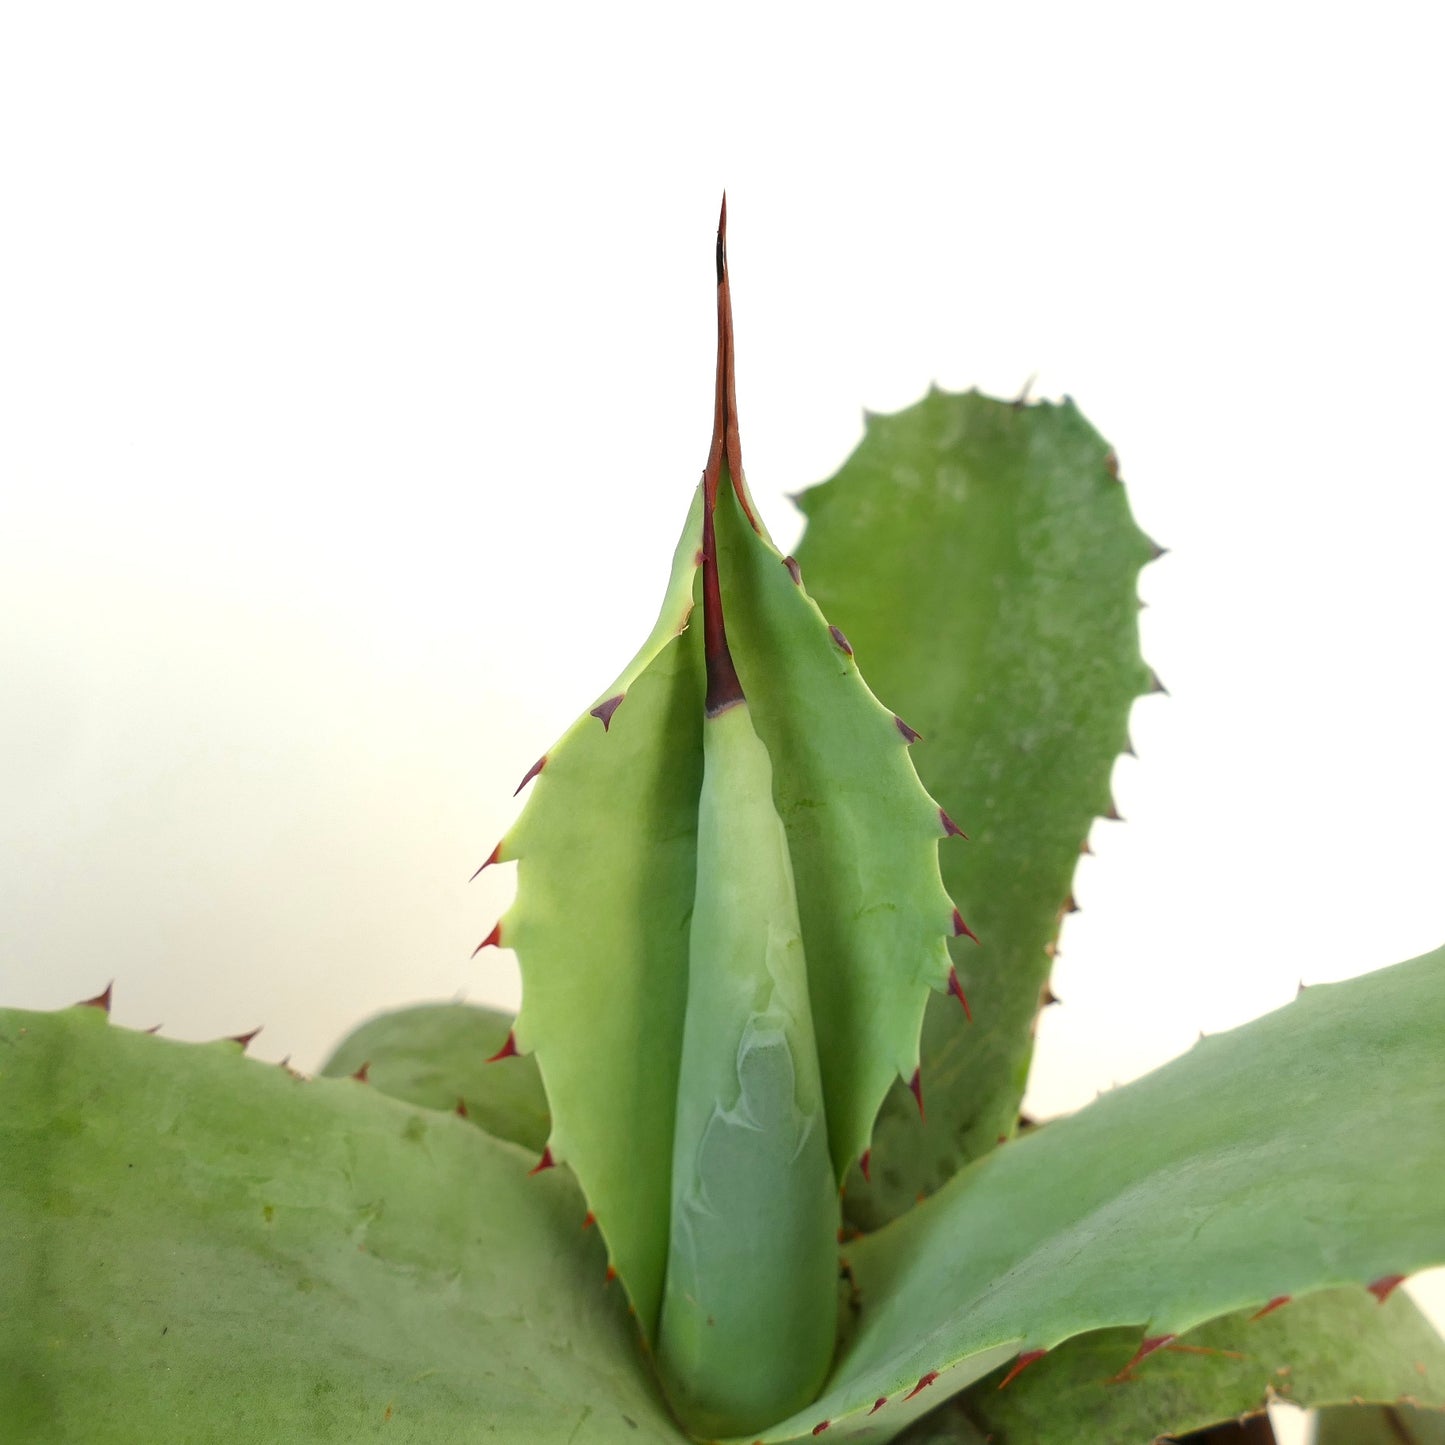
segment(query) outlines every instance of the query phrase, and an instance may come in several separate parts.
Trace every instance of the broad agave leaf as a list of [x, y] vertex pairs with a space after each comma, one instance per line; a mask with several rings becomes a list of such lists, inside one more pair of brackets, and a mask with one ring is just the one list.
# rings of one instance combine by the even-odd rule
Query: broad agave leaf
[[[484, 942], [516, 949], [525, 987], [513, 1043], [538, 1064], [554, 1121], [544, 1161], [572, 1166], [649, 1340], [656, 1340], [674, 1403], [708, 1434], [756, 1427], [814, 1394], [832, 1352], [837, 1184], [867, 1149], [876, 1111], [893, 1079], [910, 1080], [920, 1106], [918, 1036], [929, 991], [959, 991], [945, 937], [967, 927], [940, 882], [936, 845], [955, 828], [918, 781], [907, 754], [913, 731], [873, 697], [859, 675], [846, 635], [828, 623], [761, 525], [743, 477], [735, 409], [729, 288], [720, 226], [718, 256], [719, 343], [714, 434], [707, 469], [677, 550], [664, 608], [652, 635], [622, 676], [527, 775], [533, 789], [522, 817], [488, 861], [518, 860], [518, 900]], [[687, 626], [699, 603], [703, 626]]]
[[1320, 1411], [1311, 1436], [1312, 1445], [1445, 1445], [1445, 1413], [1437, 1408], [1425, 1408], [1402, 1403], [1393, 1405], [1350, 1405], [1334, 1406]]
[[1109, 771], [1127, 742], [1131, 700], [1159, 685], [1139, 656], [1136, 576], [1160, 550], [1134, 525], [1114, 454], [1071, 403], [1027, 405], [935, 391], [903, 413], [869, 417], [864, 440], [834, 478], [800, 496], [809, 524], [797, 556], [814, 597], [855, 646], [872, 684], [925, 738], [913, 753], [922, 781], [954, 813], [972, 841], [941, 853], [944, 882], [978, 936], [952, 940], [954, 962], [974, 1012], [974, 1028], [961, 1032], [947, 999], [931, 1000], [923, 1032], [922, 1077], [929, 1104], [925, 1128], [906, 1089], [892, 1090], [875, 1132], [870, 1182], [854, 1171], [845, 1203], [851, 1222], [869, 1230], [896, 1216], [1014, 1131], [1061, 917], [1073, 906], [1070, 880], [1093, 818], [1113, 813]]
[[420, 1005], [381, 1014], [360, 1024], [335, 1050], [319, 1072], [326, 1077], [344, 1078], [364, 1071], [368, 1082], [389, 1096], [430, 1109], [456, 1109], [496, 1138], [507, 1140], [535, 1153], [544, 1148], [551, 1124], [541, 1080], [532, 1060], [520, 1059], [508, 1069], [488, 1068], [488, 1061], [505, 1048], [514, 1022], [511, 1014], [477, 1005], [450, 1003]]
[[283, 1068], [244, 1058], [236, 1043], [182, 1044], [109, 1026], [102, 1010], [81, 1007], [56, 1014], [0, 1013], [0, 1406], [0, 1434], [13, 1441], [129, 1445], [139, 1440], [224, 1445], [349, 1445], [372, 1437], [418, 1445], [473, 1438], [480, 1429], [514, 1440], [640, 1445], [681, 1440], [637, 1357], [635, 1335], [616, 1295], [601, 1286], [602, 1245], [582, 1226], [585, 1204], [565, 1173], [529, 1179], [532, 1157], [447, 1113], [407, 1106], [354, 1079], [303, 1081]]
[[1365, 1400], [1397, 1402], [1404, 1397], [1445, 1406], [1445, 1342], [1402, 1290], [1382, 1303], [1360, 1288], [1313, 1294], [1262, 1316], [1251, 1310], [1230, 1315], [1190, 1332], [1184, 1345], [1174, 1344], [1151, 1356], [1144, 1367], [1120, 1376], [1138, 1343], [1137, 1332], [1112, 1330], [1083, 1335], [1059, 1347], [1000, 1390], [1007, 1367], [963, 1393], [931, 1424], [935, 1439], [952, 1419], [983, 1431], [995, 1445], [1076, 1445], [1080, 1441], [1146, 1442], [1165, 1435], [1178, 1436], [1265, 1409], [1271, 1398], [1306, 1406]]
[[1076, 1334], [1131, 1326], [1146, 1332], [1129, 1368], [1148, 1370], [1148, 1356], [1211, 1318], [1354, 1282], [1385, 1296], [1404, 1276], [1445, 1260], [1445, 1009], [1445, 949], [1346, 983], [1312, 987], [1289, 1006], [1239, 1029], [1208, 1038], [1172, 1064], [976, 1161], [931, 1200], [849, 1250], [860, 1298], [857, 1326], [819, 1400], [761, 1436], [767, 1442], [803, 1440], [826, 1429], [832, 1438], [889, 1439], [925, 1409], [1004, 1364], [1027, 1365]]

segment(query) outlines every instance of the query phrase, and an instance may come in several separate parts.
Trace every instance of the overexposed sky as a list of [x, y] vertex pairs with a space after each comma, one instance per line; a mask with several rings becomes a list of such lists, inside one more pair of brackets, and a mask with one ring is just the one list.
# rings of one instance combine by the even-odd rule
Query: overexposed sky
[[1172, 693], [1136, 706], [1136, 750], [1115, 772], [1122, 823], [1097, 824], [1041, 1034], [1033, 1106], [1062, 1110], [1292, 996], [1298, 982], [1352, 975], [1427, 950], [1445, 939], [1439, 553], [1445, 522], [1438, 415], [1445, 386], [1439, 15], [1425, 5], [524, 7], [241, 5], [10, 6], [0, 24], [0, 841], [0, 999], [52, 1008], [116, 983], [116, 1019], [194, 1038], [265, 1027], [255, 1051], [310, 1066], [363, 1014], [420, 998], [517, 999], [510, 957], [467, 957], [508, 900], [506, 869], [464, 883], [513, 817], [515, 780], [616, 671], [648, 627], [709, 433], [713, 355], [712, 224], [728, 187], [743, 440], [751, 482], [780, 541], [798, 530], [786, 494], [828, 476], [859, 440], [861, 409], [895, 410], [940, 385], [1073, 398], [1117, 447], [1140, 524], [1172, 551], [1143, 581], [1145, 650]]

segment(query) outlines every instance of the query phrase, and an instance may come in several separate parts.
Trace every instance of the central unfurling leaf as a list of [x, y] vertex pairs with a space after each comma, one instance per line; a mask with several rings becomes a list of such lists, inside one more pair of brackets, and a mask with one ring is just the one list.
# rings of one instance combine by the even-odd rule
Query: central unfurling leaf
[[679, 1414], [698, 1434], [746, 1433], [802, 1407], [823, 1384], [836, 1336], [838, 1189], [848, 1169], [866, 1155], [877, 1109], [895, 1078], [910, 1083], [922, 1107], [918, 1038], [929, 990], [960, 992], [945, 937], [967, 929], [940, 882], [936, 843], [957, 829], [919, 782], [907, 752], [917, 735], [868, 692], [846, 639], [809, 598], [796, 562], [780, 555], [759, 520], [743, 476], [736, 418], [724, 213], [718, 236], [718, 350], [714, 429], [707, 467], [686, 522], [659, 622], [631, 665], [528, 775], [535, 788], [522, 818], [488, 861], [519, 861], [518, 901], [486, 941], [516, 949], [525, 981], [523, 1008], [507, 1050], [535, 1054], [554, 1119], [544, 1163], [567, 1163], [577, 1175]]

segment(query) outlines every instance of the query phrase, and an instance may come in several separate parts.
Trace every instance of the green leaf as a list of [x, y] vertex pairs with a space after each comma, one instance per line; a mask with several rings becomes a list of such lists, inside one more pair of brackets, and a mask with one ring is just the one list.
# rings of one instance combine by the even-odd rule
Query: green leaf
[[1122, 1381], [1117, 1378], [1139, 1344], [1136, 1330], [1105, 1330], [1073, 1339], [1028, 1368], [1003, 1390], [998, 1389], [1005, 1371], [985, 1379], [958, 1398], [959, 1410], [998, 1445], [1075, 1445], [1080, 1439], [1145, 1442], [1161, 1435], [1179, 1435], [1265, 1408], [1271, 1394], [1304, 1407], [1359, 1399], [1393, 1401], [1406, 1395], [1434, 1404], [1445, 1404], [1445, 1343], [1406, 1294], [1398, 1291], [1381, 1304], [1365, 1291], [1357, 1288], [1313, 1294], [1255, 1320], [1252, 1311], [1233, 1314], [1190, 1331], [1181, 1348], [1165, 1348]]
[[514, 1021], [509, 1013], [469, 1004], [426, 1004], [381, 1014], [361, 1024], [339, 1044], [320, 1072], [326, 1077], [349, 1077], [365, 1066], [369, 1083], [391, 1097], [432, 1109], [454, 1109], [460, 1103], [470, 1121], [492, 1134], [537, 1154], [545, 1147], [551, 1121], [535, 1060], [519, 1055], [488, 1063], [505, 1045]]
[[1312, 987], [1290, 1006], [1226, 1034], [1206, 1038], [1174, 1063], [976, 1161], [933, 1199], [849, 1250], [862, 1310], [825, 1393], [813, 1406], [765, 1434], [768, 1441], [804, 1439], [825, 1418], [836, 1439], [905, 1425], [919, 1412], [1019, 1355], [1095, 1330], [1133, 1326], [1150, 1338], [1178, 1336], [1218, 1316], [1349, 1283], [1373, 1284], [1445, 1261], [1445, 991], [1444, 950], [1346, 983]]
[[0, 1012], [0, 1154], [0, 1249], [0, 1419], [14, 1440], [125, 1445], [144, 1440], [259, 1445], [380, 1440], [428, 1445], [486, 1434], [513, 1440], [639, 1445], [680, 1440], [645, 1372], [619, 1295], [604, 1288], [601, 1244], [581, 1227], [584, 1203], [562, 1171], [529, 1179], [530, 1157], [454, 1116], [404, 1105], [355, 1080], [301, 1080], [282, 1068], [245, 1059], [233, 1042], [190, 1046], [110, 1027], [100, 1010], [83, 1008], [52, 1015]]
[[1445, 1445], [1445, 1414], [1438, 1409], [1424, 1409], [1403, 1403], [1388, 1406], [1368, 1405], [1358, 1406], [1348, 1405], [1332, 1407], [1320, 1411], [1311, 1437], [1313, 1445]]
[[805, 582], [826, 615], [846, 633], [876, 694], [925, 737], [911, 752], [923, 783], [972, 839], [942, 849], [943, 881], [982, 944], [958, 937], [951, 949], [975, 1022], [962, 1030], [952, 999], [931, 999], [923, 1032], [922, 1081], [928, 1112], [926, 1128], [907, 1090], [893, 1088], [874, 1133], [871, 1186], [856, 1171], [848, 1181], [847, 1211], [857, 1225], [870, 1229], [893, 1218], [1013, 1132], [1032, 1048], [1032, 1031], [1079, 851], [1094, 817], [1111, 812], [1110, 770], [1126, 743], [1130, 702], [1154, 683], [1138, 652], [1136, 577], [1156, 550], [1134, 524], [1111, 451], [1071, 403], [1022, 405], [937, 391], [903, 413], [869, 418], [865, 439], [836, 476], [799, 499], [809, 524], [798, 554]]

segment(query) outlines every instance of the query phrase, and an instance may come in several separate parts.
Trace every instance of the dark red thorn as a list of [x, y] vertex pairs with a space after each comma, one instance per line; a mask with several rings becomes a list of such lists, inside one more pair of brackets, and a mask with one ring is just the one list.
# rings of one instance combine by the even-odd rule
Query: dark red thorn
[[793, 556], [790, 555], [783, 558], [783, 563], [789, 572], [792, 579], [795, 584], [801, 586], [802, 584], [801, 571], [798, 563]]
[[469, 1113], [464, 1099], [459, 1096], [454, 1111], [457, 1116], [463, 1119], [469, 1119]]
[[370, 1083], [369, 1076], [370, 1061], [366, 1060], [350, 1077], [355, 1081], [365, 1084]]
[[1134, 1355], [1114, 1379], [1117, 1382], [1127, 1379], [1131, 1371], [1147, 1357], [1156, 1351], [1172, 1343], [1177, 1337], [1173, 1334], [1165, 1334], [1158, 1336], [1145, 1338]]
[[954, 936], [967, 936], [977, 944], [979, 940], [963, 919], [960, 911], [956, 907], [953, 911], [952, 921]]
[[830, 625], [829, 632], [836, 645], [849, 656], [853, 656], [853, 649], [844, 633], [836, 626]]
[[246, 1033], [234, 1036], [229, 1036], [229, 1041], [239, 1044], [243, 1052], [247, 1049], [249, 1045], [261, 1031], [261, 1026], [260, 1026]]
[[617, 1272], [614, 1266], [609, 1263], [605, 1272], [605, 1283], [610, 1284], [614, 1282], [617, 1278]]
[[875, 1413], [883, 1407], [887, 1402], [888, 1396], [883, 1396], [876, 1399], [872, 1407], [867, 1413], [871, 1415]]
[[485, 948], [490, 946], [501, 947], [501, 924], [499, 920], [491, 932], [476, 948], [471, 956], [473, 958]]
[[972, 1022], [971, 1010], [954, 967], [950, 967], [948, 983], [948, 992], [957, 997], [963, 1009], [967, 1021]]
[[589, 1210], [585, 1216], [581, 1227], [585, 1230], [590, 1228], [595, 1224], [596, 1220], [595, 1214]]
[[909, 1081], [908, 1086], [915, 1098], [920, 1116], [920, 1120], [926, 1122], [926, 1118], [921, 1083], [921, 1069], [915, 1069], [913, 1076]]
[[1291, 1301], [1291, 1296], [1287, 1294], [1271, 1298], [1262, 1308], [1249, 1317], [1249, 1323], [1258, 1320], [1280, 1308]]
[[532, 1169], [528, 1171], [529, 1175], [535, 1175], [543, 1171], [555, 1167], [555, 1162], [549, 1145], [544, 1150], [538, 1162]]
[[486, 1059], [485, 1063], [494, 1063], [519, 1054], [519, 1050], [516, 1043], [514, 1030], [509, 1030], [505, 1042], [498, 1051]]
[[544, 754], [528, 771], [519, 784], [513, 795], [518, 796], [524, 787], [544, 769], [548, 757]]
[[492, 852], [480, 867], [471, 876], [468, 881], [473, 881], [483, 871], [487, 868], [501, 861], [500, 854], [502, 845], [500, 841], [494, 848]]
[[902, 736], [906, 744], [910, 745], [923, 739], [922, 735], [908, 724], [900, 717], [895, 715], [894, 719], [896, 727]]
[[859, 1164], [860, 1170], [866, 1182], [871, 1182], [870, 1168], [871, 1160], [871, 1149], [866, 1149], [861, 1155], [859, 1159]]
[[1169, 691], [1156, 672], [1150, 669], [1150, 685], [1149, 692], [1154, 693], [1168, 695]]
[[945, 836], [958, 836], [967, 840], [967, 836], [941, 806], [938, 810], [940, 822]]
[[596, 717], [602, 722], [605, 732], [610, 730], [610, 722], [614, 713], [624, 700], [625, 694], [620, 693], [608, 698], [590, 711], [590, 715]]
[[998, 1386], [999, 1391], [1003, 1389], [1019, 1376], [1027, 1367], [1042, 1358], [1048, 1352], [1042, 1348], [1021, 1353], [1017, 1358], [1013, 1366]]
[[811, 1433], [815, 1437], [820, 1435], [830, 1428], [831, 1420], [825, 1419], [814, 1426]]
[[1406, 1276], [1402, 1274], [1384, 1276], [1367, 1285], [1368, 1291], [1383, 1305], [1396, 1288], [1405, 1280]]
[[76, 1007], [91, 1007], [100, 1008], [108, 1017], [111, 1010], [113, 984], [113, 979], [101, 993], [92, 998], [80, 1002]]
[[902, 1398], [906, 1401], [912, 1399], [922, 1391], [936, 1381], [938, 1377], [938, 1371], [928, 1371], [920, 1377], [918, 1381], [911, 1391]]

